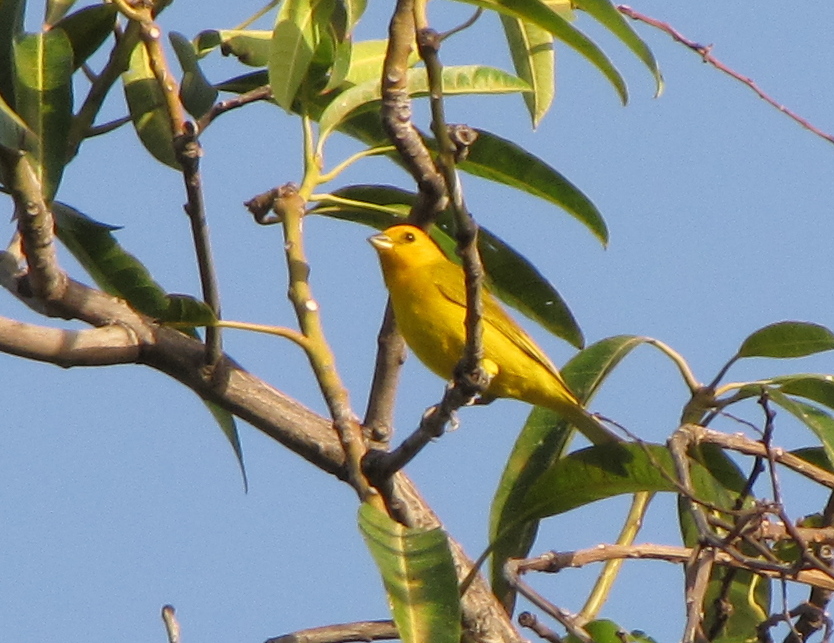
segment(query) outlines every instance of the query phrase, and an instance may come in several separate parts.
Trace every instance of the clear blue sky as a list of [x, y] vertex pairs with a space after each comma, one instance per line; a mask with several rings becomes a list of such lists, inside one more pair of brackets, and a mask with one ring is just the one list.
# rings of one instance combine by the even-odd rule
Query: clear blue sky
[[[0, 355], [3, 386], [0, 390], [0, 631], [4, 641], [164, 641], [159, 609], [167, 602], [177, 607], [185, 642], [251, 643], [301, 628], [389, 616], [380, 584], [355, 525], [356, 500], [351, 491], [246, 425], [240, 426], [251, 491], [245, 495], [232, 451], [195, 395], [159, 373], [138, 366], [65, 371]], [[565, 213], [531, 197], [465, 176], [466, 201], [481, 222], [525, 254], [554, 282], [571, 306], [589, 341], [627, 332], [660, 338], [684, 354], [701, 380], [709, 380], [750, 332], [773, 321], [796, 318], [834, 326], [830, 293], [834, 148], [762, 102], [750, 90], [716, 71], [663, 33], [636, 25], [659, 59], [668, 86], [658, 100], [646, 69], [584, 15], [576, 24], [601, 41], [628, 81], [633, 101], [624, 109], [600, 74], [572, 52], [558, 48], [556, 106], [534, 133], [518, 96], [450, 100], [447, 118], [509, 136], [555, 166], [596, 202], [612, 231], [607, 251]], [[291, 326], [279, 230], [255, 226], [241, 204], [259, 192], [300, 177], [298, 123], [271, 105], [257, 105], [223, 117], [203, 138], [205, 190], [226, 318]], [[633, 7], [676, 26], [780, 101], [824, 129], [833, 130], [834, 4], [818, 0], [787, 16], [785, 3], [669, 2], [642, 0]], [[97, 219], [124, 226], [118, 237], [170, 292], [198, 292], [180, 177], [147, 156], [128, 127], [115, 134], [89, 141], [67, 172], [59, 197]], [[384, 293], [366, 228], [313, 217], [305, 224], [314, 291], [356, 411], [363, 413]], [[528, 410], [522, 403], [500, 401], [489, 407], [461, 411], [461, 428], [430, 446], [408, 470], [456, 538], [475, 556], [485, 546], [487, 510], [503, 463]], [[669, 361], [644, 348], [626, 360], [593, 404], [648, 440], [661, 441], [675, 428], [686, 391]], [[678, 638], [683, 614], [681, 572], [677, 567], [629, 564], [606, 614], [628, 628], [643, 628], [660, 641]], [[296, 346], [270, 337], [228, 331], [226, 349], [252, 371], [317, 411], [324, 408]], [[615, 538], [625, 501], [615, 500], [545, 524], [533, 552], [584, 547]], [[161, 25], [191, 37], [204, 28], [230, 28], [260, 4], [179, 1], [162, 15]], [[489, 15], [443, 52], [445, 64], [485, 62], [510, 69], [500, 45], [498, 19]], [[415, 426], [423, 409], [439, 399], [444, 385], [413, 359], [407, 362], [397, 416], [399, 435]], [[764, 377], [790, 371], [832, 371], [830, 355], [789, 362], [754, 361], [735, 370], [733, 379]], [[555, 602], [571, 610], [581, 607], [579, 591], [591, 578], [583, 572], [536, 581]], [[652, 509], [641, 541], [678, 542], [671, 499], [661, 499]], [[343, 182], [388, 182], [411, 188], [406, 176], [380, 159], [354, 167]], [[776, 442], [791, 447], [812, 443], [808, 431], [779, 415]], [[436, 2], [430, 14], [441, 31], [458, 23], [472, 8]], [[359, 37], [380, 38], [387, 18], [380, 3], [372, 3]], [[821, 507], [825, 496], [797, 493], [787, 499], [794, 518]], [[573, 354], [565, 343], [531, 329], [558, 364]], [[2, 315], [42, 323], [9, 295], [0, 293]], [[352, 141], [333, 141], [326, 154], [329, 168], [358, 146]], [[217, 60], [206, 69], [214, 81], [240, 72], [232, 64]], [[108, 118], [125, 113], [118, 95], [108, 106]], [[86, 279], [64, 252], [63, 263], [77, 278]]]

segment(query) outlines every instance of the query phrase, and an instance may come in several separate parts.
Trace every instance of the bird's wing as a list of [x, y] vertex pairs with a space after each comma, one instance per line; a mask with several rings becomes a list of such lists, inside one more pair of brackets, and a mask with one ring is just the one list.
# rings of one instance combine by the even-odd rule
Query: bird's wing
[[[485, 290], [483, 294], [484, 311], [483, 320], [485, 324], [489, 324], [520, 348], [527, 354], [546, 368], [564, 385], [564, 381], [558, 370], [552, 362], [521, 327], [507, 314], [503, 308], [489, 292]], [[438, 270], [432, 275], [434, 282], [443, 296], [448, 300], [466, 309], [465, 285], [462, 279], [451, 278], [447, 271]]]

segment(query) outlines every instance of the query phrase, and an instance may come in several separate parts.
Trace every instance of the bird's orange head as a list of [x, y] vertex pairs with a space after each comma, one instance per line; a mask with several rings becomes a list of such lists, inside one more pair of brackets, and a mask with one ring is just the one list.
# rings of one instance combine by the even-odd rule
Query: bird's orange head
[[406, 269], [418, 269], [433, 263], [447, 261], [446, 257], [432, 239], [422, 229], [405, 223], [388, 228], [383, 232], [369, 237], [369, 241], [374, 247], [379, 255], [383, 270], [387, 274], [391, 271], [398, 271]]

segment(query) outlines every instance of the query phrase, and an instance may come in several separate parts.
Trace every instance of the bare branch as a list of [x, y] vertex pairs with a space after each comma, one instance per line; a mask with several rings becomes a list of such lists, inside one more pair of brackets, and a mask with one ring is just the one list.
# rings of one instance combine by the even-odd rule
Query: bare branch
[[396, 639], [400, 636], [392, 620], [378, 620], [332, 625], [303, 630], [269, 639], [264, 643], [346, 643]]

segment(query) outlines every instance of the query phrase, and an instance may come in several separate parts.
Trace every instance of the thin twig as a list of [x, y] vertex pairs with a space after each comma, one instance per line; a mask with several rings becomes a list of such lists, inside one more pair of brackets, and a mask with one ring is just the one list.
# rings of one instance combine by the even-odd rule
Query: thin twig
[[174, 606], [166, 605], [162, 608], [161, 615], [166, 628], [167, 637], [169, 643], [180, 643], [180, 626], [176, 618]]
[[772, 107], [783, 113], [800, 125], [830, 143], [834, 143], [834, 136], [823, 131], [816, 127], [807, 120], [778, 102], [763, 91], [751, 78], [741, 75], [720, 61], [711, 54], [713, 45], [702, 45], [687, 38], [669, 24], [642, 14], [625, 5], [618, 5], [618, 10], [625, 15], [635, 20], [643, 22], [661, 30], [669, 35], [676, 41], [686, 46], [700, 55], [703, 61], [747, 86]]
[[397, 639], [399, 635], [395, 624], [390, 620], [377, 620], [331, 625], [303, 630], [268, 639], [265, 643], [345, 643]]
[[272, 90], [270, 85], [264, 85], [234, 97], [219, 102], [213, 105], [210, 110], [197, 121], [196, 125], [198, 133], [202, 133], [218, 116], [227, 112], [251, 103], [263, 100], [268, 100], [272, 98]]

